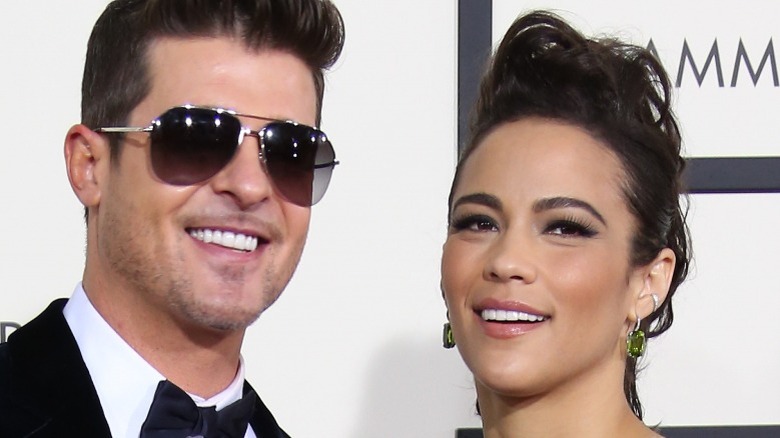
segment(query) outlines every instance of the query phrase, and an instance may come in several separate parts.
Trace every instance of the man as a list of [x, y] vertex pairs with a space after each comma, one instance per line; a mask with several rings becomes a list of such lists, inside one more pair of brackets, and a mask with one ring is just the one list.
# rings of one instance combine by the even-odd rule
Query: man
[[175, 437], [194, 436], [287, 437], [245, 380], [240, 348], [245, 330], [280, 295], [297, 265], [307, 234], [311, 206], [323, 195], [336, 161], [330, 143], [318, 127], [323, 97], [323, 71], [337, 60], [343, 44], [343, 24], [336, 8], [326, 0], [114, 0], [95, 24], [88, 46], [82, 93], [82, 123], [69, 129], [65, 143], [65, 162], [71, 186], [87, 212], [87, 247], [84, 277], [69, 300], [56, 300], [43, 314], [14, 333], [0, 348], [0, 437]]

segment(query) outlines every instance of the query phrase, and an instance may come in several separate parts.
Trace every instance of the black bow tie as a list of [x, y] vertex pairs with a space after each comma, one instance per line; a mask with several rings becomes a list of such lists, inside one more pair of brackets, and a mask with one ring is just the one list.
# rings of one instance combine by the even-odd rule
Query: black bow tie
[[254, 409], [256, 394], [251, 390], [239, 400], [218, 411], [213, 407], [198, 408], [191, 398], [181, 389], [166, 379], [158, 384], [148, 415], [141, 429], [140, 438], [182, 438], [191, 437], [214, 438], [243, 438], [247, 430], [247, 426]]

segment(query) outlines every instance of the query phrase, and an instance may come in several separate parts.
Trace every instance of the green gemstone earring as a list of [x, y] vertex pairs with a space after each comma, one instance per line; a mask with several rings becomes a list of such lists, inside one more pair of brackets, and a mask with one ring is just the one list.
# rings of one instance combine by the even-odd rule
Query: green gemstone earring
[[443, 337], [442, 339], [444, 349], [450, 349], [456, 346], [450, 322], [444, 323], [443, 332]]
[[642, 323], [642, 319], [637, 314], [636, 319], [636, 325], [634, 326], [634, 330], [629, 331], [626, 340], [626, 349], [628, 352], [628, 356], [635, 359], [644, 354], [647, 346], [647, 339], [645, 336], [645, 332], [638, 326]]
[[[644, 331], [640, 329], [641, 319], [637, 313], [637, 320], [634, 329], [628, 333], [627, 340], [627, 352], [629, 356], [635, 359], [643, 355], [646, 349], [647, 340]], [[655, 294], [651, 292], [650, 296], [653, 301], [653, 309], [651, 313], [657, 311], [659, 304], [659, 297]]]
[[646, 347], [646, 337], [644, 331], [640, 327], [641, 319], [637, 316], [637, 321], [633, 330], [627, 334], [627, 352], [630, 357], [636, 359], [644, 354]]

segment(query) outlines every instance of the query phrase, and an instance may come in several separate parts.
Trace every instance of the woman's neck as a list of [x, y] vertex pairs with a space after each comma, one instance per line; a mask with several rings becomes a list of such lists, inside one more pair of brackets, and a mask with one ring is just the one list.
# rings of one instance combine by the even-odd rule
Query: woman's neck
[[575, 437], [579, 438], [612, 436], [631, 437], [654, 437], [658, 435], [644, 425], [634, 414], [627, 402], [623, 391], [622, 370], [616, 373], [614, 365], [601, 370], [591, 369], [588, 373], [579, 375], [545, 392], [525, 397], [519, 397], [500, 394], [477, 382], [478, 396], [482, 418], [485, 438], [555, 437]]

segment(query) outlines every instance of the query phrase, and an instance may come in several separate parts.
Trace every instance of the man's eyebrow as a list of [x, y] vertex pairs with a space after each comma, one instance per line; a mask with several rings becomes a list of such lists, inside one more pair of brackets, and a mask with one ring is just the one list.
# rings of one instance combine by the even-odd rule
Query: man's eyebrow
[[543, 198], [536, 201], [533, 206], [533, 211], [538, 213], [544, 211], [553, 209], [568, 208], [572, 207], [577, 208], [584, 209], [606, 226], [607, 224], [603, 216], [590, 204], [585, 201], [579, 199], [568, 197], [552, 197], [550, 198]]
[[482, 205], [497, 210], [502, 210], [503, 208], [501, 201], [495, 196], [481, 192], [479, 193], [474, 193], [462, 196], [453, 203], [452, 210], [454, 210], [460, 205], [468, 203]]

